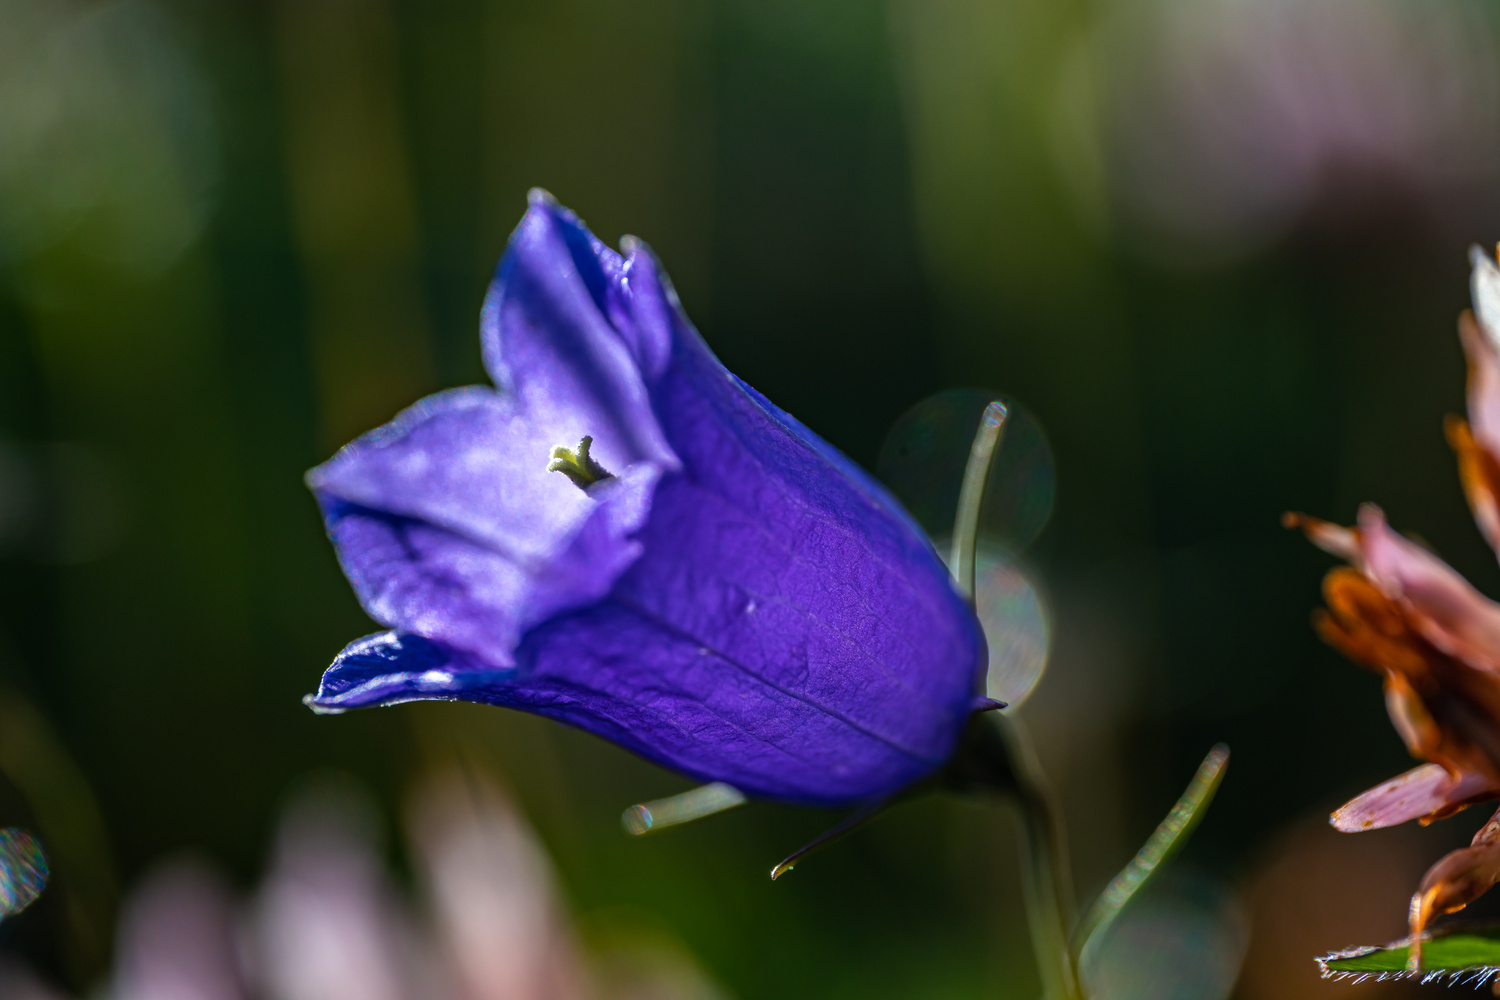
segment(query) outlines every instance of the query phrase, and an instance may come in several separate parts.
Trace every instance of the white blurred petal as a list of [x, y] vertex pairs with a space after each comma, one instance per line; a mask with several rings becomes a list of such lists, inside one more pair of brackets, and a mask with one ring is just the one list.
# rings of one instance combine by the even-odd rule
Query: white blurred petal
[[236, 946], [236, 902], [230, 890], [216, 872], [201, 863], [189, 860], [168, 863], [150, 872], [125, 902], [118, 929], [111, 1000], [248, 1000]]
[[583, 995], [579, 963], [563, 916], [555, 898], [554, 881], [548, 858], [525, 823], [496, 786], [471, 773], [453, 772], [429, 784], [415, 799], [411, 813], [411, 829], [442, 949], [463, 1000], [561, 1000]]
[[1494, 39], [1478, 5], [1462, 0], [1436, 5], [1408, 0], [1111, 0], [1088, 47], [1103, 93], [1109, 185], [1119, 207], [1179, 253], [1214, 258], [1247, 252], [1278, 236], [1320, 197], [1357, 198], [1360, 184], [1409, 192], [1419, 207], [1451, 219], [1472, 217], [1474, 193], [1492, 185], [1499, 155], [1500, 109]]
[[375, 849], [371, 826], [358, 799], [326, 792], [309, 794], [289, 809], [280, 831], [273, 864], [256, 900], [251, 931], [253, 970], [265, 1000], [430, 1000], [431, 993], [420, 989], [421, 956]]
[[1470, 252], [1473, 268], [1471, 278], [1471, 294], [1474, 310], [1484, 335], [1496, 349], [1500, 351], [1500, 269], [1497, 265], [1495, 257], [1478, 247], [1473, 247]]

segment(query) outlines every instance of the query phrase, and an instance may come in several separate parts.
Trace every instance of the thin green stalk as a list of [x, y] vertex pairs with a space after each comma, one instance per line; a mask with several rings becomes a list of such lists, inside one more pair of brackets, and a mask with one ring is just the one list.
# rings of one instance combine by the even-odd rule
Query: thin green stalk
[[950, 568], [960, 593], [972, 604], [974, 600], [979, 518], [986, 486], [1008, 414], [1006, 407], [999, 401], [993, 401], [986, 407], [972, 443], [959, 497], [952, 540]]
[[[993, 723], [1001, 738], [1008, 764], [1003, 766], [1023, 828], [1022, 875], [1029, 927], [1040, 973], [1049, 1000], [1084, 1000], [1069, 943], [1073, 918], [1072, 887], [1061, 815], [1020, 719], [995, 713]], [[955, 517], [950, 566], [958, 590], [970, 603], [974, 603], [979, 521], [986, 486], [1008, 415], [1004, 404], [996, 400], [986, 407], [971, 446]]]
[[1070, 949], [1075, 967], [1081, 967], [1092, 943], [1101, 939], [1105, 931], [1126, 905], [1182, 846], [1204, 816], [1223, 777], [1230, 755], [1229, 748], [1221, 743], [1215, 745], [1204, 758], [1184, 793], [1133, 859], [1109, 884], [1090, 908], [1072, 934]]
[[996, 721], [1007, 748], [1016, 785], [1016, 803], [1024, 834], [1022, 863], [1023, 887], [1032, 942], [1046, 997], [1058, 1000], [1081, 1000], [1085, 996], [1074, 957], [1069, 947], [1069, 931], [1074, 921], [1072, 881], [1062, 814], [1034, 752], [1027, 731], [1018, 718], [997, 714]]

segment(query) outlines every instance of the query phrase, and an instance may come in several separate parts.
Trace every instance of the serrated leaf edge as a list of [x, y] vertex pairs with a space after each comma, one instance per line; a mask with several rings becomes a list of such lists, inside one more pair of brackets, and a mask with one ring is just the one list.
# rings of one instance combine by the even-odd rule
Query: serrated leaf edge
[[1467, 985], [1479, 986], [1500, 974], [1500, 966], [1469, 966], [1462, 969], [1417, 971], [1404, 970], [1370, 971], [1336, 970], [1327, 967], [1330, 961], [1363, 957], [1381, 951], [1410, 946], [1410, 939], [1403, 939], [1384, 946], [1355, 946], [1316, 958], [1323, 979], [1338, 981], [1350, 981], [1352, 986], [1368, 981], [1381, 982], [1414, 979], [1419, 979], [1422, 985], [1443, 984], [1445, 979], [1448, 986]]
[[1435, 983], [1453, 986], [1469, 984], [1478, 987], [1500, 973], [1500, 967], [1490, 966], [1481, 966], [1455, 970], [1440, 970], [1424, 972], [1395, 971], [1365, 972], [1331, 970], [1323, 967], [1322, 978], [1337, 981], [1350, 981], [1353, 986], [1368, 981], [1380, 982], [1419, 978], [1422, 985]]

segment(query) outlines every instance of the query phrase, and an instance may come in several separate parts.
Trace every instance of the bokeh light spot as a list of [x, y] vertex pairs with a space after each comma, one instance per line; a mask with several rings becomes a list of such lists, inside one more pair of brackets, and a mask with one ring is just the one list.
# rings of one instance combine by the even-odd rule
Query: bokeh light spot
[[1083, 970], [1092, 996], [1104, 1000], [1222, 1000], [1232, 992], [1248, 940], [1248, 924], [1240, 902], [1230, 888], [1205, 875], [1180, 870], [1171, 872], [1130, 904], [1105, 934], [1103, 945]]
[[981, 549], [978, 560], [976, 595], [976, 610], [985, 631], [989, 650], [989, 661], [986, 690], [989, 697], [1006, 703], [1013, 709], [1027, 698], [1042, 677], [1050, 651], [1050, 623], [1041, 599], [1032, 583], [1020, 569], [991, 549]]
[[50, 875], [48, 863], [39, 843], [26, 832], [17, 828], [0, 828], [0, 918], [11, 916], [23, 910], [39, 897]]
[[1053, 507], [1055, 476], [1051, 447], [1039, 422], [1022, 406], [1002, 395], [981, 389], [945, 390], [917, 404], [896, 421], [886, 438], [878, 460], [877, 474], [934, 539], [950, 534], [964, 469], [975, 430], [987, 404], [997, 398], [1006, 404], [1009, 416], [987, 486], [978, 529], [982, 539], [1012, 553], [1020, 551], [1037, 537], [1049, 519]]

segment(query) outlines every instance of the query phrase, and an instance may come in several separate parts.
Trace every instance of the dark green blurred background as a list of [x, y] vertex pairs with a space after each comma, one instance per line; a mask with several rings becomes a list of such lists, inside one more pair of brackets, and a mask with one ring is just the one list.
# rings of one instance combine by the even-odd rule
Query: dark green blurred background
[[40, 904], [0, 930], [0, 943], [78, 989], [104, 973], [113, 906], [148, 863], [190, 846], [254, 883], [284, 789], [319, 768], [353, 773], [391, 809], [438, 745], [457, 740], [493, 756], [553, 854], [573, 910], [668, 927], [737, 998], [1035, 996], [1009, 820], [998, 808], [933, 798], [909, 804], [773, 885], [765, 871], [835, 817], [761, 804], [640, 842], [620, 833], [621, 808], [687, 785], [594, 739], [503, 710], [432, 704], [319, 719], [299, 703], [344, 642], [373, 629], [342, 579], [300, 475], [348, 439], [435, 388], [481, 380], [476, 322], [485, 284], [533, 184], [547, 187], [610, 244], [632, 232], [654, 245], [704, 336], [732, 370], [870, 468], [897, 416], [944, 387], [990, 386], [1025, 404], [1051, 438], [1057, 482], [1054, 517], [1022, 559], [1051, 612], [1051, 667], [1025, 714], [1064, 795], [1082, 890], [1096, 891], [1150, 832], [1215, 739], [1235, 751], [1225, 787], [1184, 861], [1238, 899], [1252, 931], [1242, 997], [1318, 997], [1312, 953], [1402, 932], [1405, 896], [1427, 862], [1469, 835], [1483, 818], [1341, 840], [1319, 818], [1348, 795], [1409, 765], [1373, 678], [1318, 645], [1307, 624], [1328, 559], [1277, 526], [1285, 508], [1346, 520], [1372, 498], [1492, 594], [1500, 577], [1464, 506], [1440, 418], [1463, 407], [1463, 370], [1453, 322], [1467, 301], [1467, 245], [1500, 239], [1500, 118], [1494, 17], [1477, 3], [1130, 0], [555, 0], [192, 2], [0, 0], [0, 823], [36, 829], [53, 854], [57, 882]]

